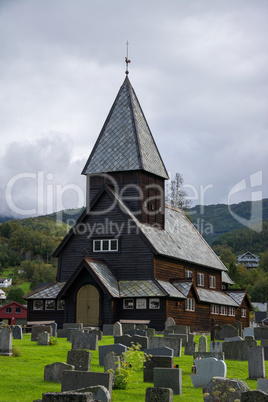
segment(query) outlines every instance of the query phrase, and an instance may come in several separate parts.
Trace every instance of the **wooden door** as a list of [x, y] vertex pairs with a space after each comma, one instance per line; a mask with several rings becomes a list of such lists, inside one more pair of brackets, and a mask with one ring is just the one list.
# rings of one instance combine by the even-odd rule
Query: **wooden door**
[[77, 295], [77, 301], [76, 322], [86, 324], [93, 326], [99, 326], [99, 293], [95, 286], [90, 285], [86, 285], [81, 287]]

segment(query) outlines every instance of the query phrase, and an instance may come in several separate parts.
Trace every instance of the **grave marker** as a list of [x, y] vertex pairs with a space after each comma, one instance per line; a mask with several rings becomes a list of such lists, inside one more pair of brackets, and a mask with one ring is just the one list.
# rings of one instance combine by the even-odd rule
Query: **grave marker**
[[173, 402], [173, 390], [170, 388], [159, 387], [155, 388], [156, 387], [148, 387], [146, 390], [145, 402]]
[[143, 375], [143, 381], [146, 382], [153, 382], [154, 380], [154, 368], [156, 367], [169, 368], [174, 368], [174, 361], [173, 357], [163, 356], [152, 356], [144, 362]]
[[194, 387], [203, 387], [207, 385], [213, 377], [219, 377], [226, 378], [227, 368], [225, 362], [221, 360], [217, 360], [216, 358], [210, 357], [211, 358], [200, 359], [194, 360], [194, 364], [196, 368], [196, 374], [191, 374], [191, 379]]
[[67, 358], [67, 363], [74, 366], [75, 370], [86, 371], [90, 371], [92, 354], [91, 352], [87, 350], [83, 350], [75, 349], [76, 350], [72, 350], [68, 351]]
[[173, 389], [174, 394], [178, 394], [181, 395], [182, 393], [182, 370], [178, 368], [162, 368], [156, 367], [152, 370], [154, 370], [154, 387], [164, 387]]
[[54, 382], [61, 383], [62, 375], [63, 371], [66, 370], [71, 370], [71, 371], [75, 370], [75, 367], [72, 365], [60, 362], [55, 362], [57, 363], [50, 364], [45, 366], [44, 371], [44, 381], [50, 382]]
[[80, 333], [74, 333], [72, 336], [72, 349], [84, 349], [97, 350], [98, 341], [98, 337], [96, 334]]
[[264, 351], [262, 346], [252, 346], [248, 348], [248, 367], [249, 377], [250, 379], [265, 378], [265, 368], [264, 355]]
[[110, 370], [111, 370], [114, 372], [116, 372], [116, 370], [120, 371], [120, 358], [117, 354], [112, 351], [105, 354], [104, 359], [104, 371], [106, 372]]
[[198, 351], [201, 352], [207, 352], [207, 337], [203, 335], [199, 338], [199, 346]]
[[10, 327], [7, 325], [3, 326], [0, 326], [0, 355], [12, 356], [12, 333]]

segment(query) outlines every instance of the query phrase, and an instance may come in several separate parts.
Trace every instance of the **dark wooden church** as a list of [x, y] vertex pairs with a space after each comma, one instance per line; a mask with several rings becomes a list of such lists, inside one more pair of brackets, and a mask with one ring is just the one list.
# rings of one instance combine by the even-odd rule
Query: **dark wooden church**
[[42, 321], [55, 320], [60, 328], [64, 322], [79, 322], [98, 327], [121, 320], [147, 320], [150, 326], [159, 330], [163, 329], [167, 317], [173, 317], [178, 324], [190, 325], [192, 331], [204, 330], [213, 317], [218, 324], [232, 324], [239, 319], [244, 327], [249, 325], [249, 312], [251, 305], [245, 290], [227, 290], [232, 282], [227, 273], [227, 269], [181, 210], [165, 205], [165, 181], [168, 175], [134, 90], [126, 76], [82, 173], [87, 177], [87, 205], [85, 211], [54, 253], [58, 260], [57, 282], [44, 285], [27, 295], [28, 309], [28, 321]]

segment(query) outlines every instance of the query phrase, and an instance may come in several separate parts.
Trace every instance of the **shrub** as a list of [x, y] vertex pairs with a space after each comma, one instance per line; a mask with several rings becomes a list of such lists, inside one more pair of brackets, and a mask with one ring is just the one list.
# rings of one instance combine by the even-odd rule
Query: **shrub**
[[22, 355], [22, 353], [19, 347], [17, 347], [13, 346], [12, 349], [12, 356], [15, 357], [21, 357]]

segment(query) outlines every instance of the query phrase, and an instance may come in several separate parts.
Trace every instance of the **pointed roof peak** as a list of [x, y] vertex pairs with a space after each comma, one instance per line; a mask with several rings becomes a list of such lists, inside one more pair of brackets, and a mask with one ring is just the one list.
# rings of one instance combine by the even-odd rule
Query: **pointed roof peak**
[[127, 74], [110, 111], [89, 158], [82, 172], [84, 174], [109, 173], [117, 171], [124, 171], [143, 170], [152, 173], [165, 179], [168, 179], [168, 174], [154, 140], [147, 122], [134, 90], [129, 80]]

